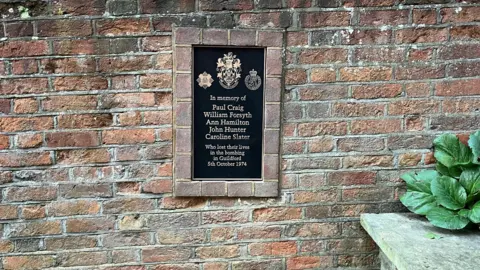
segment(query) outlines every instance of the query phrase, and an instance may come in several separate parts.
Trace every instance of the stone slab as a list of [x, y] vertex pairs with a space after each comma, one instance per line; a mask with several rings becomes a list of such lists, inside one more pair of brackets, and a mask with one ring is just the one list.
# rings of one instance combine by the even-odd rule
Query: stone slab
[[[476, 229], [461, 231], [451, 231], [437, 228], [432, 225], [423, 217], [417, 215], [406, 213], [390, 213], [386, 214], [361, 214], [361, 224], [377, 244], [386, 257], [391, 261], [398, 270], [405, 270], [440, 269], [444, 270], [473, 269], [478, 269], [480, 261], [480, 231]], [[432, 233], [442, 238], [439, 239], [430, 239], [425, 235]]]

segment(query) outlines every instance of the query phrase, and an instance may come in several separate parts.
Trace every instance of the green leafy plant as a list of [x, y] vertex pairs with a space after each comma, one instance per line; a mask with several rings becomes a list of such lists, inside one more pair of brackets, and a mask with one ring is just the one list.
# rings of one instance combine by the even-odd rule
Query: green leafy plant
[[453, 230], [457, 230], [465, 228], [470, 223], [480, 224], [480, 131], [471, 135], [468, 142], [468, 146], [462, 143], [455, 134], [445, 134], [438, 137], [434, 140], [434, 155], [437, 161], [436, 166], [436, 170], [425, 170], [418, 172], [412, 172], [404, 174], [401, 178], [406, 182], [407, 191], [400, 199], [403, 204], [411, 211], [417, 214], [426, 216], [429, 221], [435, 226], [442, 228]]

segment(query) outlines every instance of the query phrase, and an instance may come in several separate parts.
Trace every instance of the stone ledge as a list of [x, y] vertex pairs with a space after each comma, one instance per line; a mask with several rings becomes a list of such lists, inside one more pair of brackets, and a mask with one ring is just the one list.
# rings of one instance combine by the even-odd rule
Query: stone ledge
[[[380, 248], [384, 255], [398, 270], [445, 269], [477, 269], [480, 261], [480, 234], [478, 230], [454, 231], [450, 231], [437, 228], [432, 225], [424, 218], [417, 215], [406, 213], [391, 213], [387, 214], [361, 214], [361, 224]], [[430, 239], [425, 235], [432, 233], [442, 238], [436, 239]], [[382, 269], [392, 269], [386, 267], [382, 264]]]

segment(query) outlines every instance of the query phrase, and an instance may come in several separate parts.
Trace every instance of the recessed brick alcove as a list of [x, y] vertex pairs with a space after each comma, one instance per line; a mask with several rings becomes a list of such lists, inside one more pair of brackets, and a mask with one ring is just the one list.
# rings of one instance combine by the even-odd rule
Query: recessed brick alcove
[[[278, 196], [280, 168], [281, 102], [284, 46], [284, 31], [251, 30], [207, 29], [188, 27], [173, 28], [174, 54], [174, 157], [174, 195], [180, 197], [274, 197]], [[264, 98], [265, 100], [263, 136], [264, 140], [263, 159], [263, 171], [261, 181], [248, 180], [244, 181], [198, 181], [192, 180], [192, 68], [193, 49], [194, 45], [211, 46], [236, 46], [265, 48], [266, 56], [265, 65], [266, 77]]]

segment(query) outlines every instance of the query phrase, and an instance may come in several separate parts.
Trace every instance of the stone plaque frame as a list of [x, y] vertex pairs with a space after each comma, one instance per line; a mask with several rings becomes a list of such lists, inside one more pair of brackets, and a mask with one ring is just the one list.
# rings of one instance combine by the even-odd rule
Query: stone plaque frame
[[[284, 31], [272, 30], [209, 29], [188, 27], [173, 27], [174, 68], [173, 107], [173, 142], [174, 161], [173, 167], [174, 195], [178, 197], [277, 197], [279, 192], [280, 166], [281, 111], [281, 95], [283, 87], [282, 77], [283, 73], [284, 43], [285, 35]], [[194, 45], [213, 46], [229, 46], [265, 48], [266, 54], [265, 72], [264, 119], [263, 169], [261, 181], [192, 181], [192, 133], [193, 117], [192, 113], [193, 91], [193, 49]]]

